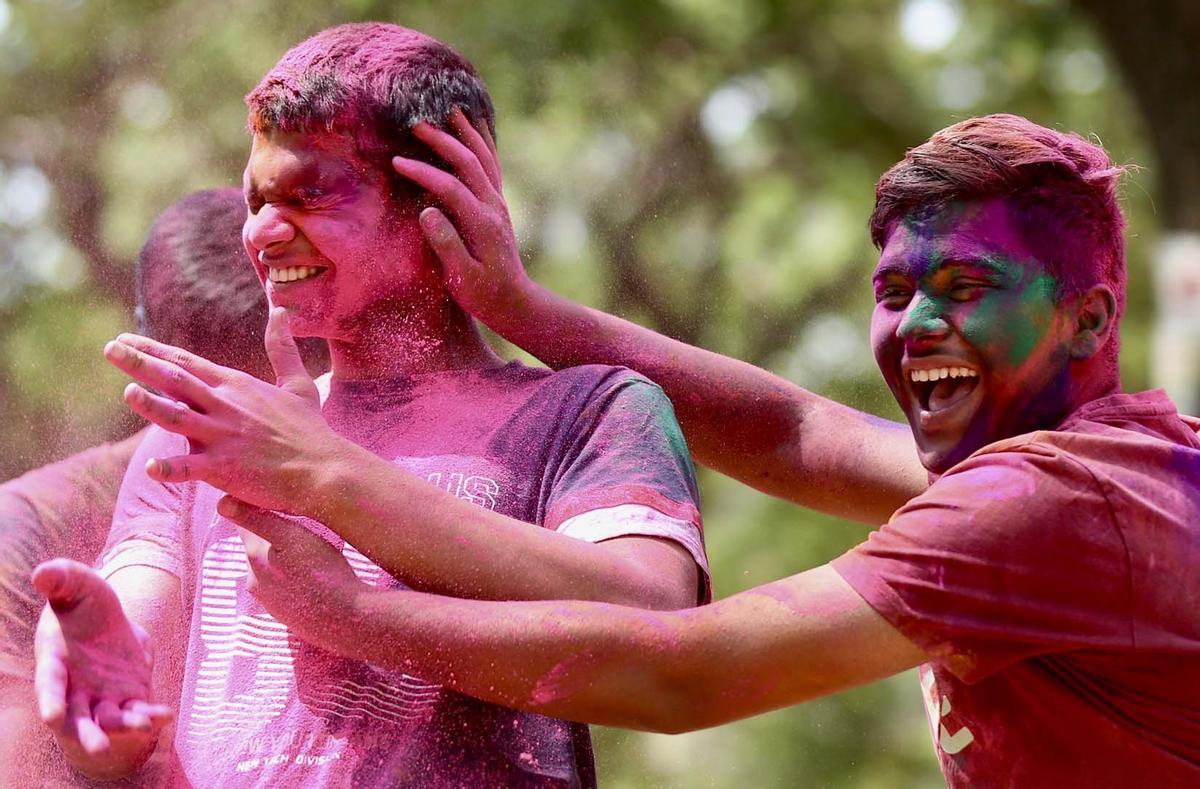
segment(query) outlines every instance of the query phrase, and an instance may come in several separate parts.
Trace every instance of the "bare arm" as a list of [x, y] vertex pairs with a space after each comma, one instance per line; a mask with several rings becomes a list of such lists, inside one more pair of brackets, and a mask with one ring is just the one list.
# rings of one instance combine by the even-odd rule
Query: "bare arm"
[[510, 303], [480, 318], [496, 332], [555, 368], [591, 363], [622, 365], [639, 371], [662, 386], [674, 405], [695, 460], [757, 489], [807, 507], [873, 525], [885, 522], [894, 510], [927, 487], [928, 477], [918, 458], [909, 426], [872, 416], [813, 393], [753, 365], [679, 342], [617, 317], [572, 302], [526, 279], [523, 284], [513, 286]]
[[[489, 599], [573, 599], [615, 602], [626, 605], [663, 609], [682, 608], [697, 604], [698, 569], [691, 555], [675, 541], [633, 536], [592, 543], [534, 526], [453, 497], [358, 446], [346, 442], [340, 455], [322, 465], [308, 496], [314, 515], [390, 574], [423, 591], [456, 596]], [[238, 522], [239, 511], [226, 499], [219, 504], [221, 513]]]
[[[896, 673], [926, 660], [926, 654], [870, 608], [832, 568], [825, 566], [739, 594], [706, 607], [672, 612], [652, 612], [609, 604], [582, 602], [485, 602], [369, 588], [358, 582], [339, 555], [323, 542], [268, 514], [246, 522], [253, 532], [247, 553], [254, 577], [251, 590], [273, 614], [303, 638], [344, 656], [414, 672], [473, 696], [507, 706], [580, 721], [668, 732], [703, 728], [811, 699]], [[316, 609], [300, 610], [292, 604], [295, 588], [321, 587]]]
[[[178, 349], [128, 334], [108, 346], [108, 358], [129, 374], [169, 395], [165, 398], [132, 385], [125, 392], [130, 408], [169, 431], [184, 435], [203, 448], [185, 456], [152, 460], [147, 470], [152, 478], [165, 482], [201, 480], [256, 506], [311, 516], [329, 527], [390, 574], [417, 588], [455, 595], [499, 599], [593, 599], [654, 608], [680, 608], [697, 603], [697, 565], [687, 550], [674, 542], [644, 537], [624, 537], [593, 544], [512, 519], [451, 496], [333, 432], [321, 417], [317, 392], [288, 329], [286, 312], [275, 308], [268, 321], [266, 348], [281, 382], [277, 387]], [[180, 409], [181, 402], [194, 404], [197, 410]], [[221, 513], [234, 518], [226, 501]]]
[[445, 210], [426, 208], [421, 217], [426, 236], [445, 267], [448, 285], [461, 305], [501, 335], [555, 368], [588, 363], [619, 364], [635, 369], [660, 384], [672, 400], [696, 460], [763, 491], [807, 506], [874, 525], [886, 520], [895, 509], [927, 487], [927, 477], [918, 460], [912, 436], [907, 427], [865, 414], [810, 392], [754, 366], [678, 342], [631, 323], [569, 301], [531, 282], [522, 267], [501, 189], [500, 170], [491, 139], [457, 111], [451, 120], [458, 139], [427, 124], [418, 124], [413, 132], [455, 169], [453, 175], [420, 161], [395, 157], [395, 170], [430, 192]]
[[178, 578], [169, 572], [146, 566], [129, 566], [116, 571], [108, 579], [128, 619], [146, 632], [153, 650], [153, 697], [177, 710], [181, 691], [187, 636], [183, 628], [184, 617], [180, 601], [180, 583]]

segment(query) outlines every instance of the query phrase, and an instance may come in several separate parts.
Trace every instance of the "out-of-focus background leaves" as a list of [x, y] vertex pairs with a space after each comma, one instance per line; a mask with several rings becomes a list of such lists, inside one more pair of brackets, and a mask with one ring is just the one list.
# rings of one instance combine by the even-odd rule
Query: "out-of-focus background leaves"
[[[328, 25], [366, 19], [394, 21], [431, 33], [460, 49], [482, 71], [495, 97], [507, 192], [527, 262], [535, 277], [571, 297], [637, 320], [677, 337], [769, 367], [807, 387], [879, 414], [898, 415], [874, 368], [866, 340], [873, 250], [864, 231], [877, 175], [935, 130], [970, 115], [1004, 110], [1101, 139], [1118, 162], [1141, 164], [1123, 189], [1130, 222], [1131, 297], [1124, 328], [1124, 380], [1130, 390], [1148, 387], [1153, 304], [1150, 269], [1158, 238], [1200, 228], [1200, 55], [1200, 7], [1187, 0], [1141, 4], [1109, 0], [510, 0], [313, 1], [216, 0], [0, 0], [0, 479], [130, 429], [118, 396], [123, 381], [100, 360], [101, 344], [131, 323], [131, 261], [154, 214], [190, 189], [238, 183], [248, 145], [241, 97], [290, 45]], [[598, 763], [605, 786], [761, 786], [902, 787], [939, 785], [915, 678], [904, 676], [831, 699], [705, 732], [673, 738], [597, 729]], [[717, 593], [721, 596], [828, 560], [862, 538], [866, 530], [788, 506], [707, 472], [701, 478]]]

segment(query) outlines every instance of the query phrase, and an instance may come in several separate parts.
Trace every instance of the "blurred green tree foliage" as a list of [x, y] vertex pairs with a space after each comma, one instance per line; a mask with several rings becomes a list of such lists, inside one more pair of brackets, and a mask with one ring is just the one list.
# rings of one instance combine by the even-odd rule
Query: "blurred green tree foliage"
[[[1137, 19], [1099, 12], [1115, 4], [1090, 0], [1086, 17], [1062, 0], [609, 0], [488, 0], [268, 2], [264, 0], [0, 0], [0, 405], [0, 478], [130, 429], [118, 395], [123, 381], [101, 361], [100, 348], [115, 332], [130, 326], [131, 262], [153, 215], [188, 190], [238, 182], [248, 145], [242, 96], [292, 43], [333, 23], [379, 18], [424, 30], [456, 46], [478, 66], [495, 95], [507, 192], [527, 262], [534, 276], [573, 298], [619, 313], [687, 340], [770, 367], [810, 388], [888, 417], [898, 415], [874, 368], [866, 340], [873, 250], [864, 230], [878, 174], [936, 129], [970, 115], [1010, 110], [1051, 126], [1098, 135], [1119, 162], [1151, 163], [1154, 145], [1092, 20], [1110, 32]], [[694, 735], [671, 737], [597, 731], [601, 777], [608, 786], [937, 786], [939, 782], [915, 679], [907, 676], [820, 702]], [[831, 559], [864, 536], [864, 530], [788, 506], [706, 472], [701, 481], [719, 596]], [[1126, 386], [1144, 388], [1149, 301], [1144, 252], [1159, 230], [1153, 169], [1134, 175], [1124, 190], [1131, 221], [1131, 299], [1124, 332]]]

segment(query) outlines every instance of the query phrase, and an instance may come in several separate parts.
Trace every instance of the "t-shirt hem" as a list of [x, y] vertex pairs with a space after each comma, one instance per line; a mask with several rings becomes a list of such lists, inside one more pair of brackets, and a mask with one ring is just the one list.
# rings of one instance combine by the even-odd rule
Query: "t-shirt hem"
[[171, 561], [162, 559], [158, 557], [145, 555], [125, 555], [117, 554], [103, 563], [97, 572], [106, 582], [118, 571], [132, 567], [145, 567], [169, 573], [177, 578], [181, 577], [177, 565]]
[[573, 494], [556, 503], [549, 508], [543, 521], [545, 527], [555, 530], [564, 522], [575, 516], [589, 511], [629, 504], [638, 504], [652, 508], [668, 517], [694, 524], [699, 532], [703, 533], [702, 519], [698, 509], [693, 503], [675, 500], [652, 488], [642, 485], [622, 485], [598, 490], [588, 490]]

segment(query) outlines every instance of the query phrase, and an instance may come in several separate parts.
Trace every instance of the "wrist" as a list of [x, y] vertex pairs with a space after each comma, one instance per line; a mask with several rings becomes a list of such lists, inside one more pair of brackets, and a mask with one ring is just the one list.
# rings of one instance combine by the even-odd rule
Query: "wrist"
[[354, 482], [362, 472], [366, 461], [375, 457], [365, 449], [334, 433], [331, 439], [323, 443], [320, 450], [307, 465], [297, 498], [300, 513], [328, 525], [338, 519], [348, 503], [352, 503], [355, 495]]
[[305, 639], [328, 651], [348, 659], [366, 659], [367, 655], [361, 649], [368, 631], [368, 619], [364, 612], [369, 608], [369, 600], [383, 591], [357, 579], [325, 590], [321, 593], [324, 600], [323, 607], [328, 614], [319, 625], [302, 635]]
[[519, 333], [521, 328], [530, 324], [533, 311], [539, 303], [544, 289], [523, 271], [506, 286], [496, 290], [486, 302], [480, 305], [475, 316], [491, 329], [510, 341]]

